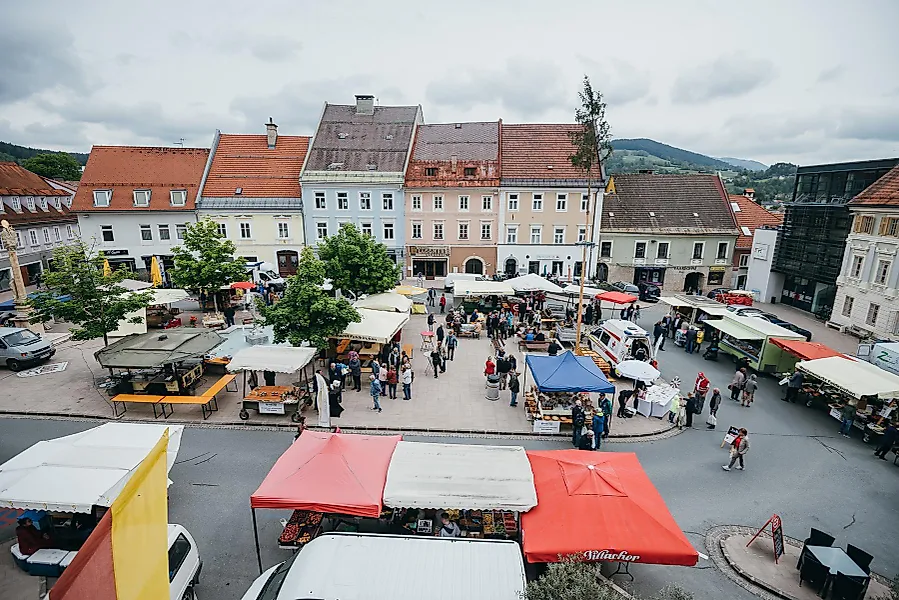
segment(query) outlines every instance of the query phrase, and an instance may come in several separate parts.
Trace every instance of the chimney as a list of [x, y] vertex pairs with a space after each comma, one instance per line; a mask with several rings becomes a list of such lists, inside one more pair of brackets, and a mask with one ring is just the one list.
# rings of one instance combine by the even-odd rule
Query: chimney
[[269, 121], [266, 125], [267, 135], [267, 144], [269, 149], [274, 149], [276, 145], [277, 135], [277, 125], [273, 123], [271, 116]]
[[356, 95], [356, 115], [374, 115], [374, 95]]
[[451, 156], [451, 172], [456, 173], [458, 157], [454, 154], [452, 155]]

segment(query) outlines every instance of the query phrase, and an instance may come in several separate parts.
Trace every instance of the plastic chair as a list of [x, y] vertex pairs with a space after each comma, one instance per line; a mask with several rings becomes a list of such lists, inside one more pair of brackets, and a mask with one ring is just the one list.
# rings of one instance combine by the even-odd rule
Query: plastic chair
[[825, 585], [830, 570], [820, 562], [811, 553], [807, 553], [802, 557], [799, 569], [800, 571], [800, 588], [802, 585], [803, 581], [807, 581], [819, 589]]
[[865, 573], [870, 574], [870, 564], [873, 560], [873, 556], [862, 550], [850, 544], [847, 545], [846, 553]]
[[797, 563], [797, 569], [801, 567], [803, 559], [806, 554], [806, 546], [814, 546], [831, 547], [835, 540], [834, 537], [822, 531], [812, 528], [810, 530], [810, 536], [804, 541], [798, 562]]
[[867, 581], [860, 581], [859, 579], [850, 577], [838, 572], [835, 577], [831, 589], [831, 596], [832, 600], [861, 600], [865, 594]]

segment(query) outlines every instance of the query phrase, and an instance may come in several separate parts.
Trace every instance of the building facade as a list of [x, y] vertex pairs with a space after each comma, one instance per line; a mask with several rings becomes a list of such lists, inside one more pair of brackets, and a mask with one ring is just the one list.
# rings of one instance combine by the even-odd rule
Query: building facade
[[[23, 279], [26, 286], [35, 284], [43, 271], [51, 265], [53, 249], [75, 242], [79, 236], [77, 216], [70, 211], [74, 193], [60, 185], [56, 186], [13, 162], [0, 162], [0, 218], [9, 222], [16, 231], [18, 242], [17, 254]], [[0, 247], [0, 291], [11, 290], [11, 274], [8, 252]]]
[[296, 274], [300, 253], [305, 241], [300, 175], [311, 138], [304, 136], [279, 136], [277, 126], [270, 121], [266, 126], [266, 135], [237, 135], [216, 133], [213, 142], [197, 203], [199, 218], [209, 217], [218, 223], [220, 234], [235, 243], [237, 254], [250, 262], [263, 261], [271, 263], [283, 278]]
[[899, 228], [899, 166], [894, 168], [847, 204], [853, 219], [848, 236], [840, 274], [837, 279], [837, 290], [830, 321], [845, 331], [861, 337], [899, 340]]
[[601, 280], [655, 284], [665, 291], [706, 291], [712, 287], [731, 287], [733, 252], [739, 232], [724, 185], [717, 175], [661, 175], [642, 173], [610, 176], [602, 207], [598, 275]]
[[459, 272], [479, 274], [492, 273], [496, 271], [500, 176], [499, 143], [500, 122], [481, 122], [422, 125], [418, 127], [405, 182], [405, 206], [407, 238], [405, 272], [410, 277], [420, 274], [429, 279], [444, 277], [449, 273]]
[[[585, 273], [588, 278], [594, 274], [591, 242], [595, 243], [599, 237], [597, 213], [602, 205], [602, 178], [598, 168], [590, 184], [584, 172], [572, 166], [570, 156], [575, 150], [569, 135], [577, 125], [537, 124], [513, 125], [501, 124], [501, 180], [499, 214], [500, 218], [496, 270], [512, 276], [527, 273], [536, 273], [543, 276], [554, 275], [564, 280], [571, 280]], [[583, 255], [585, 246], [588, 250], [585, 269]]]
[[344, 223], [351, 223], [386, 246], [388, 254], [401, 265], [405, 260], [405, 202], [403, 186], [416, 128], [423, 122], [421, 106], [375, 106], [373, 96], [358, 95], [355, 105], [326, 104], [300, 176], [303, 191], [305, 232], [307, 244], [314, 245], [336, 233]]
[[797, 171], [792, 201], [786, 205], [783, 227], [781, 231], [774, 260], [774, 270], [784, 275], [783, 287], [779, 294], [779, 301], [807, 311], [830, 313], [834, 302], [851, 220], [848, 203], [899, 163], [899, 158], [800, 167]]
[[748, 187], [743, 195], [730, 195], [730, 204], [735, 216], [741, 234], [737, 239], [733, 255], [733, 273], [732, 284], [735, 289], [750, 290], [747, 286], [748, 273], [755, 230], [762, 226], [773, 227], [779, 226], [783, 220], [783, 215], [773, 213], [754, 202], [754, 191]]
[[146, 277], [153, 256], [158, 256], [165, 268], [173, 267], [172, 247], [181, 244], [188, 223], [196, 221], [195, 203], [210, 150], [198, 148], [139, 147], [130, 146], [93, 146], [72, 206], [77, 215], [82, 239], [104, 253], [113, 268], [125, 267]]

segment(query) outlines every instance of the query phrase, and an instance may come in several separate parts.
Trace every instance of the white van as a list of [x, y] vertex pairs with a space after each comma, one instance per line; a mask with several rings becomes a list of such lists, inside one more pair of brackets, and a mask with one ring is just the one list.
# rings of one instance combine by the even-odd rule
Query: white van
[[199, 600], [194, 589], [199, 583], [199, 578], [202, 566], [197, 545], [193, 537], [183, 526], [175, 524], [168, 524], [168, 557], [170, 588], [170, 600]]
[[56, 351], [50, 342], [26, 328], [10, 327], [0, 327], [0, 362], [13, 371], [18, 371], [52, 357]]
[[255, 263], [246, 263], [246, 268], [254, 283], [261, 283], [266, 286], [271, 286], [277, 290], [283, 290], [286, 284], [286, 280], [281, 277], [274, 269], [274, 265], [266, 262], [257, 262]]
[[[473, 539], [341, 533], [327, 533], [311, 541], [287, 561], [269, 569], [253, 582], [241, 600], [356, 599], [423, 600], [519, 600], [524, 596], [525, 576], [521, 550], [516, 542]], [[385, 559], [393, 566], [386, 571]]]
[[613, 366], [625, 360], [636, 358], [638, 350], [642, 348], [647, 360], [652, 360], [654, 356], [654, 350], [648, 332], [630, 321], [618, 319], [610, 319], [605, 321], [598, 327], [590, 332], [587, 337], [587, 342], [590, 349], [599, 353]]

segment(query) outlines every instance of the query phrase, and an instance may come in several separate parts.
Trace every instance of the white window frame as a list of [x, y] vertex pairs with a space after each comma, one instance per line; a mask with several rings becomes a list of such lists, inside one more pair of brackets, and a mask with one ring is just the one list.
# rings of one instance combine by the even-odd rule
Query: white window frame
[[239, 224], [239, 239], [243, 240], [252, 239], [252, 226], [251, 222], [247, 221], [240, 221]]
[[[459, 221], [457, 224], [457, 239], [461, 241], [470, 241], [470, 221]], [[463, 235], [463, 226], [464, 228], [464, 238]]]
[[555, 212], [567, 212], [567, 207], [568, 193], [556, 193], [556, 205]]
[[395, 198], [393, 192], [381, 192], [382, 210], [387, 211], [393, 211], [395, 208]]
[[[170, 191], [170, 200], [171, 206], [181, 207], [186, 206], [187, 194], [187, 190], [179, 190], [175, 189]], [[176, 202], [176, 198], [180, 198], [180, 202]]]
[[565, 245], [566, 228], [565, 226], [553, 226], [553, 244], [558, 245]]
[[440, 194], [433, 194], [432, 197], [432, 208], [434, 212], [444, 212], [444, 196]]
[[369, 221], [360, 221], [359, 228], [362, 234], [374, 238], [373, 227], [373, 222]]
[[46, 210], [47, 208], [47, 201], [46, 197], [38, 197], [38, 199], [39, 205], [42, 210]]
[[518, 244], [518, 233], [519, 225], [509, 225], [506, 229], [506, 244]]
[[[423, 239], [423, 225], [422, 221], [411, 221], [411, 239], [416, 239], [418, 240]], [[417, 232], [415, 231], [417, 227]]]
[[493, 195], [482, 195], [482, 212], [492, 212], [493, 210], [492, 206], [493, 206]]
[[866, 314], [865, 321], [866, 324], [872, 326], [876, 326], [877, 320], [879, 316], [880, 305], [872, 302], [873, 303], [869, 303], [868, 310]]
[[[140, 240], [142, 243], [151, 242], [153, 241], [153, 235], [152, 226], [148, 224], [140, 224], [139, 226]], [[145, 238], [144, 235], [145, 233], [149, 233], [149, 238]]]
[[[144, 208], [149, 207], [152, 193], [152, 191], [148, 189], [134, 189], [133, 192], [133, 207], [140, 207]], [[139, 196], [145, 199], [145, 203], [139, 203], [138, 200]]]
[[[655, 259], [670, 259], [671, 255], [671, 244], [669, 240], [657, 240], [656, 254]], [[666, 244], [667, 248], [666, 255], [662, 257], [658, 255], [658, 250], [661, 246], [661, 244]]]
[[11, 206], [13, 210], [17, 212], [21, 211], [21, 202], [19, 198], [20, 197], [14, 196], [12, 197], [11, 198]]
[[320, 221], [316, 223], [316, 239], [320, 241], [326, 239], [329, 235], [329, 223], [326, 221]]
[[182, 223], [180, 224], [175, 224], [175, 236], [176, 240], [184, 240], [187, 230], [187, 223]]
[[533, 193], [532, 196], [532, 212], [543, 212], [544, 194], [540, 193]]
[[[614, 246], [614, 241], [610, 240], [601, 240], [599, 244], [599, 258], [610, 258], [613, 256]], [[609, 252], [608, 256], [603, 255], [602, 252], [603, 244], [607, 244], [605, 243], [609, 244]]]
[[67, 239], [71, 240], [75, 238], [74, 227], [71, 225], [66, 225], [67, 237]]
[[25, 245], [23, 235], [21, 231], [16, 229], [15, 233], [17, 240], [17, 248], [24, 248]]
[[59, 196], [53, 198], [53, 204], [55, 209], [60, 210], [61, 210], [61, 201]]
[[[877, 268], [874, 277], [874, 284], [885, 286], [889, 280], [889, 278], [892, 266], [892, 261], [884, 259], [878, 259]], [[882, 268], [885, 266], [885, 270]]]
[[39, 238], [37, 234], [37, 230], [33, 229], [32, 229], [30, 230], [29, 231], [29, 237], [30, 245], [33, 246], [38, 246], [39, 244]]
[[459, 212], [469, 212], [470, 208], [470, 196], [466, 195], [460, 195], [458, 198], [458, 208]]
[[[445, 239], [446, 235], [445, 230], [445, 221], [434, 221], [432, 224], [432, 231], [433, 239], [441, 241]], [[439, 226], [440, 230], [440, 235], [438, 238], [437, 230]]]
[[590, 194], [582, 193], [580, 201], [580, 212], [585, 213], [588, 211], [589, 206]]
[[519, 209], [520, 201], [520, 197], [518, 193], [507, 193], [507, 210], [510, 212], [517, 212]]
[[[396, 224], [392, 221], [387, 221], [382, 223], [382, 240], [386, 241], [391, 239], [391, 241], [396, 239]], [[391, 235], [388, 237], [387, 233], [389, 227]]]
[[45, 245], [46, 244], [50, 244], [52, 243], [51, 239], [50, 230], [48, 227], [44, 227], [43, 229], [42, 227], [42, 232]]
[[585, 243], [587, 240], [587, 226], [578, 226], [577, 243]]
[[362, 211], [372, 211], [372, 201], [371, 203], [372, 196], [372, 192], [365, 192], [361, 191], [357, 193], [358, 198], [359, 208]]
[[[227, 222], [217, 222], [217, 232], [220, 237], [226, 240], [228, 236], [227, 233]], [[170, 230], [168, 225], [159, 225], [158, 228], [161, 232], [164, 227], [166, 231]]]
[[[691, 260], [703, 260], [704, 258], [705, 246], [705, 242], [694, 242], [691, 251]], [[700, 255], [697, 259], [696, 254], [695, 250], [697, 245], [701, 245], [701, 250]]]
[[[171, 232], [169, 224], [158, 224], [157, 227], [158, 236], [160, 241], [171, 241]], [[219, 231], [220, 231], [224, 223], [218, 223]], [[163, 232], [165, 232], [165, 236], [163, 236]]]
[[745, 253], [740, 255], [739, 262], [739, 267], [742, 268], [748, 268], [749, 262], [749, 253]]
[[[649, 240], [635, 240], [634, 244], [633, 255], [633, 259], [647, 259], [648, 252], [649, 248]], [[638, 244], [644, 244], [644, 256], [639, 257], [636, 252]]]
[[336, 192], [337, 211], [349, 211], [349, 192], [344, 191]]
[[93, 207], [109, 207], [111, 203], [112, 190], [104, 189], [102, 190], [93, 190]]
[[[492, 222], [486, 221], [487, 222], [482, 221], [480, 224], [480, 241], [488, 241], [492, 240]], [[485, 227], [486, 229], [486, 235], [485, 237]]]
[[529, 236], [530, 243], [535, 245], [542, 244], [542, 225], [531, 225], [529, 231], [530, 235]]
[[[727, 260], [729, 256], [729, 242], [723, 242], [719, 241], [716, 248], [716, 260]], [[721, 252], [720, 251], [722, 246], [724, 246], [724, 256], [720, 256]]]
[[62, 242], [62, 235], [61, 230], [59, 226], [55, 226], [53, 227], [54, 235], [54, 239], [56, 243]]
[[[114, 243], [115, 239], [114, 229], [112, 225], [100, 225], [100, 239], [102, 243]], [[104, 235], [107, 231], [110, 235], [111, 239], [107, 240]]]
[[277, 224], [278, 239], [290, 239], [290, 231], [289, 222], [285, 221], [278, 221]]
[[417, 212], [422, 211], [422, 195], [416, 194], [411, 196], [411, 210]]
[[854, 296], [845, 296], [843, 301], [843, 305], [841, 309], [841, 314], [846, 317], [851, 317], [854, 304]]
[[26, 197], [26, 204], [29, 211], [35, 211], [35, 204], [34, 197], [30, 196]]
[[854, 255], [853, 254], [852, 259], [850, 266], [850, 270], [849, 277], [855, 279], [859, 279], [863, 270], [864, 264], [864, 256]]
[[326, 192], [322, 191], [317, 191], [313, 193], [314, 199], [314, 209], [319, 210], [327, 210], [327, 197]]

